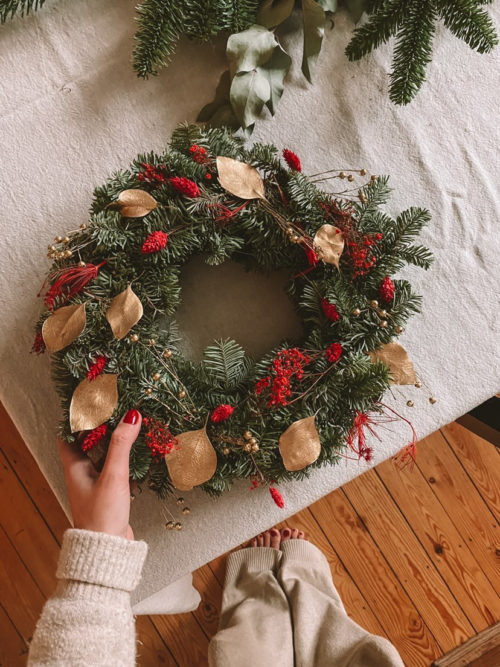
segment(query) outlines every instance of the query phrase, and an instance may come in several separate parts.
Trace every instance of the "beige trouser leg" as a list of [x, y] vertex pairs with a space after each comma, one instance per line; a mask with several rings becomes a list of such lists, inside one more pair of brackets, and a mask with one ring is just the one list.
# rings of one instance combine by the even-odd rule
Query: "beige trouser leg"
[[288, 599], [293, 621], [295, 667], [405, 667], [394, 646], [386, 639], [369, 633], [358, 625], [348, 617], [333, 583], [329, 566], [325, 556], [312, 544], [303, 540], [287, 540], [280, 545], [283, 553], [278, 574], [278, 580]]
[[277, 569], [282, 556], [281, 552], [275, 549], [263, 547], [241, 549], [228, 557], [219, 630], [212, 640], [209, 647], [209, 666], [216, 667], [294, 667], [292, 626], [288, 601], [276, 577]]
[[333, 583], [327, 560], [315, 546], [303, 540], [289, 540], [281, 544], [282, 551], [261, 547], [240, 550], [229, 557], [226, 575], [219, 632], [212, 640], [209, 650], [209, 663], [211, 667], [330, 667], [405, 667], [393, 645], [385, 639], [368, 633], [348, 617]]

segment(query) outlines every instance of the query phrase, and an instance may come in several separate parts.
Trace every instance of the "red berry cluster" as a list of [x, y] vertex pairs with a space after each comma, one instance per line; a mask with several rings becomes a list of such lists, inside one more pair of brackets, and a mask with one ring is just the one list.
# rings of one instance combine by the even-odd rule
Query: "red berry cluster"
[[221, 404], [212, 411], [210, 419], [211, 419], [212, 423], [219, 423], [226, 420], [231, 416], [234, 411], [234, 407], [228, 404]]
[[155, 166], [144, 162], [140, 164], [144, 170], [139, 173], [138, 176], [139, 181], [149, 183], [149, 184], [164, 183], [167, 181], [167, 177], [165, 173], [166, 167], [163, 165], [160, 166], [161, 171], [156, 168]]
[[340, 319], [340, 315], [335, 304], [333, 304], [325, 298], [321, 298], [321, 307], [325, 316], [332, 322], [338, 322]]
[[187, 178], [183, 177], [173, 177], [169, 179], [170, 184], [179, 192], [183, 195], [189, 197], [193, 198], [197, 197], [201, 194], [197, 184], [191, 180]]
[[378, 291], [378, 295], [381, 301], [388, 303], [393, 301], [395, 293], [395, 286], [390, 277], [389, 276], [385, 276], [380, 285]]
[[163, 424], [160, 420], [152, 417], [143, 417], [143, 424], [145, 428], [144, 438], [147, 445], [151, 450], [153, 457], [160, 458], [171, 452], [173, 448], [178, 444], [176, 439], [169, 430], [167, 425]]
[[292, 380], [294, 379], [300, 382], [303, 378], [304, 374], [304, 368], [311, 360], [310, 356], [304, 355], [298, 348], [292, 348], [280, 351], [276, 356], [272, 363], [272, 375], [268, 375], [257, 382], [255, 386], [255, 393], [259, 395], [270, 386], [270, 396], [267, 404], [269, 408], [276, 405], [287, 405], [287, 400], [292, 392]]
[[43, 337], [42, 332], [38, 331], [35, 336], [32, 347], [31, 352], [38, 355], [44, 353], [46, 349], [46, 346]]
[[294, 171], [301, 172], [302, 168], [301, 167], [301, 163], [299, 157], [295, 153], [288, 149], [283, 149], [283, 156], [289, 167]]
[[198, 144], [194, 144], [188, 149], [192, 156], [193, 161], [199, 164], [206, 164], [210, 162], [210, 158], [206, 155], [206, 149], [197, 145]]
[[326, 349], [325, 354], [326, 359], [331, 363], [336, 363], [340, 358], [342, 354], [342, 347], [340, 343], [333, 343]]
[[91, 363], [87, 372], [87, 378], [90, 382], [101, 374], [105, 366], [108, 361], [107, 357], [103, 355], [98, 355], [92, 364]]
[[358, 238], [352, 238], [346, 243], [344, 256], [349, 258], [353, 267], [353, 279], [367, 274], [376, 263], [377, 259], [371, 248], [377, 244], [382, 238], [382, 233], [377, 233], [373, 235], [368, 234], [362, 235]]
[[146, 239], [143, 244], [141, 250], [142, 254], [150, 254], [155, 253], [165, 248], [167, 244], [168, 240], [168, 234], [162, 231], [155, 231], [150, 234]]
[[83, 452], [87, 452], [94, 447], [106, 436], [108, 429], [108, 424], [102, 424], [91, 431], [84, 437], [81, 444], [81, 448]]
[[279, 508], [283, 508], [285, 504], [282, 496], [280, 492], [274, 487], [269, 487], [269, 490], [272, 498], [275, 503]]

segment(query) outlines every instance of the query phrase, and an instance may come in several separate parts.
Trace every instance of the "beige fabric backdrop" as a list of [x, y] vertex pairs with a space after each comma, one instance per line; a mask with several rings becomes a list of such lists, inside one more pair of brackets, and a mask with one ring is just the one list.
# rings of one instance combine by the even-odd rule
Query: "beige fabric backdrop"
[[[306, 84], [295, 64], [275, 120], [261, 123], [254, 137], [294, 149], [301, 157], [306, 173], [333, 167], [365, 166], [372, 173], [390, 173], [395, 191], [390, 207], [392, 213], [414, 204], [430, 208], [434, 220], [422, 239], [433, 249], [438, 259], [430, 272], [405, 271], [425, 298], [423, 315], [414, 318], [401, 340], [439, 401], [431, 408], [422, 392], [407, 390], [416, 407], [409, 412], [400, 396], [395, 402], [411, 419], [422, 437], [483, 401], [498, 390], [498, 175], [497, 128], [499, 51], [486, 57], [473, 53], [464, 44], [440, 29], [435, 37], [435, 58], [429, 69], [429, 80], [415, 102], [405, 109], [392, 106], [386, 93], [391, 51], [386, 47], [359, 63], [349, 64], [342, 54], [352, 28], [345, 16], [337, 17], [335, 30], [328, 34], [314, 88]], [[178, 121], [193, 120], [202, 103], [209, 102], [224, 63], [222, 42], [216, 46], [183, 44], [170, 69], [148, 82], [137, 80], [130, 66], [135, 0], [53, 0], [36, 16], [4, 26], [0, 31], [0, 103], [2, 220], [1, 251], [2, 336], [1, 341], [1, 397], [58, 496], [65, 503], [62, 475], [55, 448], [55, 427], [58, 417], [57, 398], [49, 380], [47, 357], [29, 356], [33, 323], [40, 309], [35, 296], [47, 267], [46, 248], [52, 237], [85, 221], [93, 187], [142, 151], [163, 148]], [[146, 492], [133, 503], [133, 523], [137, 535], [148, 540], [151, 552], [136, 599], [142, 599], [221, 553], [307, 505], [367, 468], [353, 462], [315, 472], [307, 483], [283, 485], [286, 510], [275, 507], [265, 489], [250, 493], [246, 482], [216, 502], [200, 493], [184, 494], [193, 510], [182, 533], [165, 533], [158, 501]], [[251, 303], [244, 275], [231, 274], [231, 292], [220, 308], [223, 331], [262, 350], [270, 313], [279, 312], [279, 323], [273, 337], [294, 327], [276, 290], [254, 289], [260, 300]], [[381, 432], [382, 442], [375, 444], [375, 464], [395, 453], [406, 441], [409, 433], [401, 423]], [[201, 332], [206, 317], [191, 290], [189, 312], [184, 312], [184, 328]], [[241, 301], [255, 307], [250, 326]], [[180, 610], [186, 590], [170, 598]], [[298, 44], [292, 44], [298, 64]], [[490, 9], [499, 18], [498, 4]], [[160, 596], [159, 609], [166, 608]]]

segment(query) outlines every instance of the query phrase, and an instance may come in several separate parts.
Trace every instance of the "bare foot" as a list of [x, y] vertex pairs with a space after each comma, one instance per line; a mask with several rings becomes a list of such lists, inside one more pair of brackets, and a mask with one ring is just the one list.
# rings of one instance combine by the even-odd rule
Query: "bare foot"
[[281, 537], [279, 530], [275, 528], [260, 534], [256, 537], [251, 540], [250, 545], [252, 547], [269, 547], [279, 549], [280, 545]]
[[295, 528], [286, 528], [281, 530], [281, 542], [286, 541], [292, 539], [306, 539], [304, 532], [299, 530]]

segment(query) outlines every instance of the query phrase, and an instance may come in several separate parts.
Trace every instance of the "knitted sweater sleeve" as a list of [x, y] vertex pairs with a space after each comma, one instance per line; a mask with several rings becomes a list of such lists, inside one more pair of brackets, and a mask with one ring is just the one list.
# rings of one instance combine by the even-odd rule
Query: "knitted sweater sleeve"
[[59, 580], [55, 593], [45, 604], [31, 643], [28, 662], [28, 666], [70, 666], [75, 667], [96, 666], [130, 667], [135, 664], [136, 643], [134, 621], [130, 601], [130, 593], [139, 581], [147, 550], [147, 543], [89, 531], [72, 529], [65, 532], [56, 576]]

